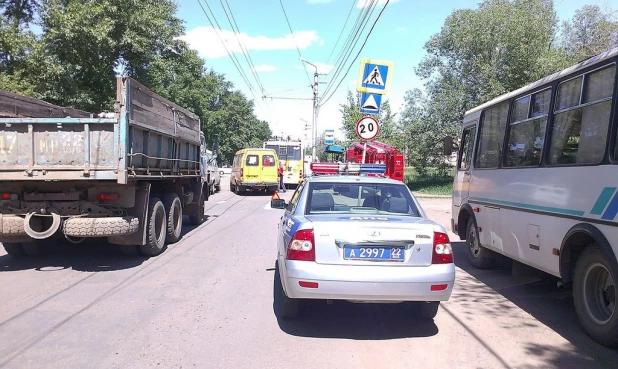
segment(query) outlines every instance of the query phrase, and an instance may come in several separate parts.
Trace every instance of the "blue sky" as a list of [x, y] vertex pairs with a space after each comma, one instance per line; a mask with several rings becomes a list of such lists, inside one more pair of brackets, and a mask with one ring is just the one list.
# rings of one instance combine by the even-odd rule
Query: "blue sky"
[[[248, 51], [267, 97], [312, 98], [310, 82], [299, 58], [299, 52], [309, 62], [318, 65], [320, 73], [332, 73], [319, 79], [328, 83], [319, 85], [320, 97], [327, 88], [336, 93], [321, 107], [318, 119], [318, 131], [335, 128], [337, 137], [342, 138], [340, 105], [346, 102], [347, 91], [355, 91], [361, 57], [391, 61], [394, 65], [389, 93], [383, 97], [390, 100], [393, 110], [398, 111], [402, 104], [405, 91], [415, 88], [423, 89], [423, 82], [414, 74], [414, 68], [425, 55], [424, 44], [434, 34], [439, 32], [446, 18], [453, 10], [465, 8], [472, 9], [477, 8], [479, 0], [420, 1], [408, 0], [391, 0], [380, 18], [359, 57], [352, 61], [370, 28], [386, 0], [380, 0], [341, 74], [333, 81], [333, 66], [356, 20], [367, 0], [281, 0], [294, 34], [292, 38], [279, 0], [227, 0], [228, 4], [241, 34], [239, 39]], [[184, 20], [187, 32], [183, 38], [205, 59], [207, 67], [223, 74], [251, 100], [254, 96], [219, 40], [218, 35], [225, 39], [228, 50], [235, 54], [241, 67], [255, 91], [257, 117], [268, 121], [274, 133], [303, 139], [310, 138], [310, 131], [305, 129], [305, 122], [312, 123], [312, 101], [305, 100], [262, 99], [262, 93], [244, 56], [224, 11], [220, 0], [200, 0], [208, 15], [214, 21], [206, 4], [211, 8], [218, 25], [213, 29], [197, 0], [179, 0], [179, 17]], [[576, 10], [585, 4], [612, 5], [609, 0], [554, 0], [555, 7], [561, 20], [569, 19]], [[352, 12], [339, 43], [334, 47], [351, 8]], [[333, 89], [345, 73], [351, 62], [352, 67], [338, 89]], [[312, 81], [314, 68], [305, 64]]]

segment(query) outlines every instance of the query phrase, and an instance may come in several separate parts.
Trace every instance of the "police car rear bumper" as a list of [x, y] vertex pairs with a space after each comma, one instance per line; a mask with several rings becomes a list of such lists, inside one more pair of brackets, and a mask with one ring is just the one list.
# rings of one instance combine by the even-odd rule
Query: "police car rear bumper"
[[[332, 265], [323, 265], [312, 262], [285, 260], [285, 269], [282, 273], [284, 287], [287, 296], [291, 298], [344, 300], [386, 302], [421, 301], [448, 301], [451, 295], [455, 278], [455, 264], [438, 264], [425, 267], [403, 267]], [[446, 285], [446, 289], [432, 291], [432, 286]]]

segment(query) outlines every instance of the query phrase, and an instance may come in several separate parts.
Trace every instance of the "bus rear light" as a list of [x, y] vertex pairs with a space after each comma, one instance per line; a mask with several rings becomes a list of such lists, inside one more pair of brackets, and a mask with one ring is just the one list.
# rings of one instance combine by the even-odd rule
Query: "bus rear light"
[[434, 232], [433, 253], [432, 260], [432, 264], [442, 264], [453, 263], [453, 258], [452, 247], [448, 235], [444, 233], [438, 232]]
[[116, 193], [99, 193], [98, 198], [101, 201], [115, 201], [119, 199], [119, 195]]
[[310, 261], [315, 261], [315, 250], [314, 246], [315, 242], [314, 238], [314, 234], [312, 228], [307, 230], [300, 230], [295, 233], [288, 245], [287, 252], [287, 260]]

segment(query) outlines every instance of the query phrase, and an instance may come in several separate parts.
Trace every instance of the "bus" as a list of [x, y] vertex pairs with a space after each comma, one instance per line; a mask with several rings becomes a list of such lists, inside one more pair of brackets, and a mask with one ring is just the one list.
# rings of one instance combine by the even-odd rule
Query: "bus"
[[[466, 244], [468, 259], [475, 268], [488, 269], [501, 255], [559, 278], [558, 287], [572, 287], [576, 315], [587, 334], [600, 344], [611, 347], [618, 347], [618, 292], [615, 285], [618, 280], [618, 140], [617, 77], [618, 47], [603, 53], [469, 110], [465, 113], [458, 148], [453, 187], [451, 228]], [[446, 138], [445, 155], [453, 150], [453, 138]]]
[[301, 183], [303, 179], [304, 155], [304, 146], [300, 140], [270, 140], [264, 143], [263, 148], [274, 149], [277, 153], [280, 161], [284, 168], [284, 185], [297, 185]]

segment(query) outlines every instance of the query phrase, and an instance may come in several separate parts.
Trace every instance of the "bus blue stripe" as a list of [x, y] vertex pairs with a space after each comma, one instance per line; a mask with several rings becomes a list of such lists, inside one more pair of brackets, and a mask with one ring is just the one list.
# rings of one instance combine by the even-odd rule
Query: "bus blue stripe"
[[605, 187], [602, 191], [592, 209], [590, 213], [596, 215], [600, 215], [602, 214], [605, 207], [611, 198], [614, 193], [616, 189], [615, 187]]
[[613, 220], [618, 213], [618, 195], [615, 195], [610, 203], [602, 217], [602, 219], [607, 220]]
[[517, 207], [525, 209], [536, 210], [577, 216], [583, 216], [586, 212], [577, 210], [560, 208], [543, 206], [536, 205], [524, 203], [515, 202], [474, 197], [470, 197], [470, 201], [480, 201], [484, 202], [493, 203], [497, 205], [503, 205]]

